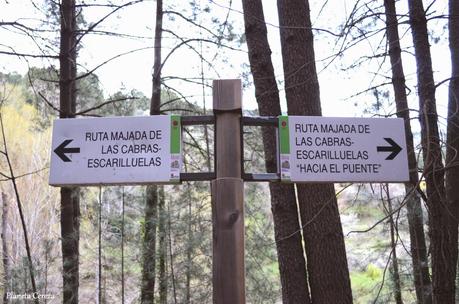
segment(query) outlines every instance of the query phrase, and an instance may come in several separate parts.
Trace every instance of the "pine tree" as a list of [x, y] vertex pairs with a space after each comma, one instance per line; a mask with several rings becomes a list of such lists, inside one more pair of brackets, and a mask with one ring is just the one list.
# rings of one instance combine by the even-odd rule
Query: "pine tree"
[[[303, 235], [306, 251], [308, 276], [312, 303], [333, 303], [340, 298], [340, 303], [352, 303], [352, 296], [343, 233], [333, 184], [297, 184], [298, 201], [303, 229]], [[277, 0], [279, 20], [282, 54], [288, 112], [289, 115], [303, 115], [316, 116], [321, 115], [321, 110], [319, 86], [315, 64], [315, 58], [310, 16], [309, 1], [299, 0]]]
[[[275, 235], [282, 289], [283, 303], [310, 303], [303, 246], [302, 245], [294, 185], [270, 183], [271, 207], [273, 215]], [[256, 98], [261, 116], [277, 116], [281, 114], [280, 101], [271, 57], [271, 52], [267, 37], [267, 31], [261, 0], [243, 0], [246, 39], [249, 52], [249, 60], [254, 82]], [[262, 131], [266, 168], [267, 172], [276, 172], [276, 142], [274, 130], [264, 127]]]

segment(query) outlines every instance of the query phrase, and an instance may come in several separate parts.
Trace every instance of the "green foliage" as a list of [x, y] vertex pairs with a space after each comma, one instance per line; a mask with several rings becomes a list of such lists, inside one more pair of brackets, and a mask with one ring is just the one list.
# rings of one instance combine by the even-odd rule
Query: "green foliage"
[[361, 272], [351, 272], [351, 282], [355, 303], [370, 303], [375, 298], [382, 280], [383, 270], [371, 263], [367, 265], [365, 270]]
[[[90, 74], [77, 80], [76, 84], [77, 102], [76, 112], [91, 116], [119, 116], [144, 115], [147, 111], [149, 107], [149, 99], [139, 91], [133, 90], [126, 92], [122, 89], [105, 99], [103, 91], [100, 85], [99, 78], [94, 74]], [[44, 68], [35, 68], [33, 67], [29, 69], [28, 76], [22, 79], [23, 83], [28, 86], [27, 98], [40, 113], [36, 122], [42, 129], [50, 126], [53, 119], [58, 118], [59, 100], [59, 84], [58, 71], [52, 67]]]
[[119, 91], [109, 96], [108, 100], [112, 100], [113, 102], [104, 107], [101, 115], [106, 116], [123, 116], [144, 115], [148, 111], [150, 102], [148, 98], [141, 93], [135, 90], [131, 90], [128, 94], [122, 91]]
[[374, 281], [375, 280], [381, 279], [383, 272], [381, 269], [376, 266], [372, 264], [369, 264], [366, 269], [365, 274], [367, 277]]
[[37, 110], [39, 114], [35, 122], [41, 130], [47, 128], [51, 125], [52, 120], [59, 116], [57, 109], [59, 109], [59, 79], [58, 72], [54, 67], [42, 68], [31, 67], [23, 80], [24, 84], [28, 89], [28, 94], [27, 98], [30, 102]]
[[[57, 249], [60, 245], [53, 239], [58, 227], [53, 220], [56, 215], [56, 192], [47, 185], [47, 178], [46, 169], [48, 165], [50, 138], [50, 129], [38, 129], [35, 123], [39, 114], [37, 110], [27, 99], [27, 91], [23, 81], [23, 77], [17, 74], [1, 74], [0, 92], [1, 105], [0, 109], [8, 151], [8, 155], [11, 161], [26, 223], [30, 242], [35, 279], [37, 286], [40, 290], [46, 289], [49, 272], [56, 272]], [[6, 238], [10, 261], [10, 276], [8, 281], [4, 283], [9, 290], [19, 294], [29, 291], [31, 287], [28, 262], [24, 247], [24, 239], [16, 206], [16, 196], [8, 178], [10, 174], [5, 155], [1, 154], [0, 163], [0, 170], [3, 175], [0, 190], [5, 196], [9, 210], [6, 222], [7, 226], [2, 237]], [[2, 153], [6, 149], [3, 141], [1, 147]]]
[[[77, 107], [76, 112], [92, 108], [100, 104], [104, 101], [104, 97], [103, 92], [100, 86], [99, 78], [94, 74], [90, 74], [76, 81], [76, 94], [77, 98], [76, 103]], [[102, 115], [101, 113], [95, 112], [97, 114]], [[103, 109], [99, 111], [103, 112]]]

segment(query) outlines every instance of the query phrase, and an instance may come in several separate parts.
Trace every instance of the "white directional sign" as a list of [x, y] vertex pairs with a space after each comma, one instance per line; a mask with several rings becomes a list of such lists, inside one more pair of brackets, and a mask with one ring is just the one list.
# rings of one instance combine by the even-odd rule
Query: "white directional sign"
[[280, 172], [282, 181], [301, 182], [401, 182], [409, 180], [408, 164], [405, 137], [404, 123], [402, 119], [370, 118], [335, 118], [312, 116], [279, 116], [279, 122]]
[[178, 182], [180, 177], [181, 161], [181, 135], [180, 116], [159, 116], [67, 119], [59, 119], [54, 122], [49, 184], [54, 186], [77, 185], [97, 185], [165, 183]]

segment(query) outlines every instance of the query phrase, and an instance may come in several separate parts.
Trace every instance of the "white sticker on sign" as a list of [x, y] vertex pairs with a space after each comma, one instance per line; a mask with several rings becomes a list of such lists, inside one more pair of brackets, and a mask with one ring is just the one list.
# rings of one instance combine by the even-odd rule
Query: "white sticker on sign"
[[180, 177], [181, 161], [181, 129], [179, 116], [146, 116], [144, 117], [121, 117], [99, 118], [69, 119], [59, 119], [54, 122], [50, 174], [49, 184], [57, 186], [74, 185], [98, 185], [163, 183], [178, 182]]
[[403, 119], [371, 118], [336, 118], [312, 116], [279, 116], [280, 172], [282, 181], [301, 182], [401, 182], [409, 180], [404, 124]]

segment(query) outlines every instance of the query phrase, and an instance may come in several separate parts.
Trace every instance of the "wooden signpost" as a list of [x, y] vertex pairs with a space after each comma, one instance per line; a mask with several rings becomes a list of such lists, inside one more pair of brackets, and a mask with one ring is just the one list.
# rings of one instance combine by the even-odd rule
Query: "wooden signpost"
[[[172, 183], [183, 181], [211, 180], [213, 236], [213, 303], [218, 304], [245, 304], [244, 229], [244, 181], [299, 182], [371, 181], [401, 182], [409, 180], [403, 121], [395, 119], [333, 118], [313, 117], [242, 117], [242, 89], [240, 79], [213, 80], [213, 116], [162, 116], [59, 120], [54, 124], [50, 176], [50, 184], [55, 186], [74, 185], [94, 185]], [[243, 126], [278, 126], [279, 138], [279, 172], [255, 174], [244, 172], [242, 162]], [[181, 126], [215, 124], [215, 172], [181, 173]]]
[[213, 287], [214, 303], [245, 303], [245, 278], [244, 255], [244, 200], [243, 196], [244, 188], [242, 177], [241, 121], [242, 113], [242, 89], [240, 80], [219, 80], [213, 82], [213, 104], [215, 119], [215, 165], [216, 177], [212, 182], [212, 211], [213, 233]]

